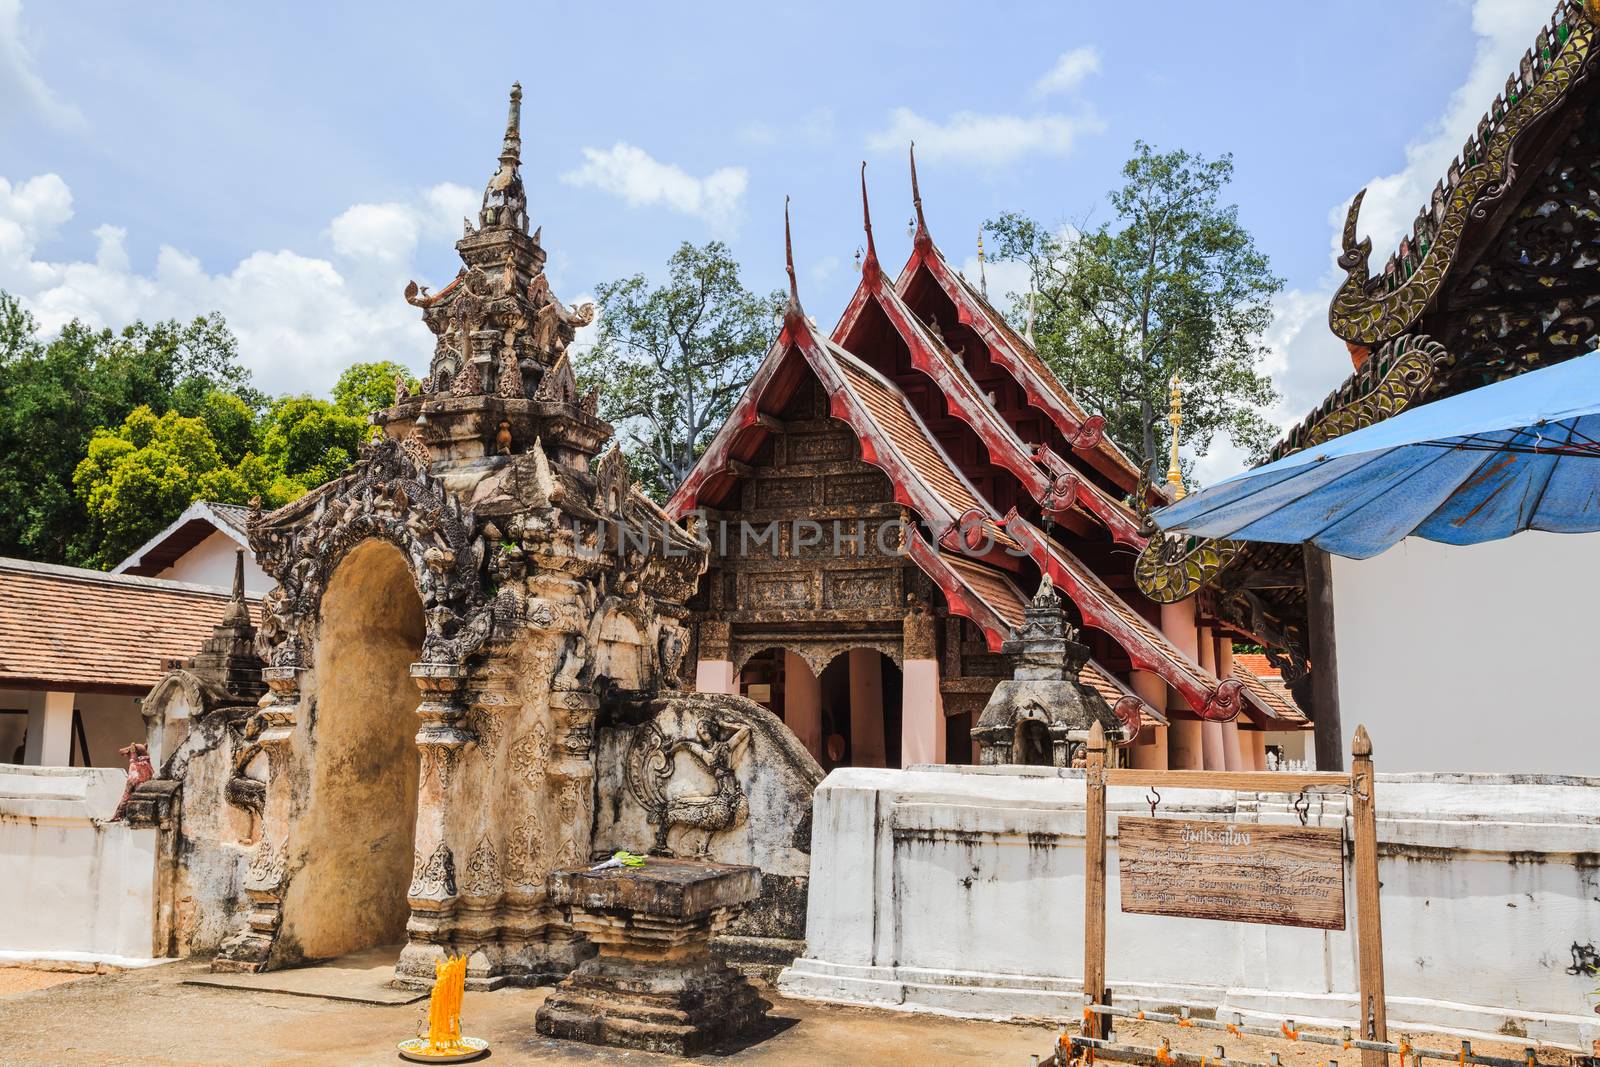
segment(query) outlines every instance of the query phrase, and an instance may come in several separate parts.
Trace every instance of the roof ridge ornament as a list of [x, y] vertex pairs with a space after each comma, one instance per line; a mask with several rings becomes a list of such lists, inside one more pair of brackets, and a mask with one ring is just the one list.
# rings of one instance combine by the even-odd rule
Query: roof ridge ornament
[[865, 175], [867, 164], [863, 159], [860, 170], [864, 228], [866, 237], [866, 253], [861, 265], [863, 278], [876, 279], [879, 275], [879, 263], [875, 247]]
[[915, 229], [913, 235], [914, 246], [920, 250], [932, 243], [925, 219], [918, 180], [915, 155], [915, 144], [913, 140], [909, 147], [910, 170], [914, 211], [915, 211]]
[[784, 208], [786, 269], [789, 281], [790, 295], [783, 315], [785, 327], [793, 326], [795, 322], [804, 323], [804, 314], [798, 294], [797, 279], [794, 262], [789, 205], [790, 197], [786, 194]]

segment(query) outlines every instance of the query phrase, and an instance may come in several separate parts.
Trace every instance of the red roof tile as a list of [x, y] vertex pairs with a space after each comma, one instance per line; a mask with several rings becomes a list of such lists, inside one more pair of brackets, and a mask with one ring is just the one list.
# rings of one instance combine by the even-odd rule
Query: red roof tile
[[0, 685], [16, 688], [47, 688], [145, 693], [165, 674], [167, 660], [194, 657], [222, 618], [230, 601], [227, 590], [0, 558]]

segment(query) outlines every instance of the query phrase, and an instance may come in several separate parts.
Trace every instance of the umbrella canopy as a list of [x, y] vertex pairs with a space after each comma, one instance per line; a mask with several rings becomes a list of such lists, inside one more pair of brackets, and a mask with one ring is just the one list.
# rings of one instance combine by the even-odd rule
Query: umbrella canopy
[[1425, 405], [1238, 475], [1153, 514], [1162, 530], [1205, 537], [1285, 543], [1309, 542], [1329, 552], [1352, 558], [1372, 557], [1409, 535], [1461, 546], [1502, 538], [1526, 529], [1571, 533], [1600, 531], [1600, 353], [1593, 353]]

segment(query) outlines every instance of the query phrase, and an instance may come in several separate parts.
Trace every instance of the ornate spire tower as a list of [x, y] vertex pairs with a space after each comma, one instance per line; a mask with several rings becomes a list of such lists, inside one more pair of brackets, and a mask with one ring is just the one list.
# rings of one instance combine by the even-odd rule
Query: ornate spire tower
[[436, 337], [435, 351], [417, 397], [398, 390], [395, 405], [379, 419], [390, 436], [401, 439], [414, 462], [471, 461], [489, 456], [519, 454], [541, 440], [553, 462], [584, 469], [612, 429], [595, 415], [596, 396], [579, 396], [566, 351], [578, 328], [594, 320], [593, 305], [570, 309], [554, 297], [543, 269], [546, 259], [537, 229], [530, 234], [526, 194], [521, 172], [521, 86], [513, 84], [498, 166], [486, 185], [476, 227], [467, 219], [464, 236], [455, 244], [463, 265], [452, 283], [433, 293], [413, 282], [406, 287], [406, 301], [422, 310], [423, 320]]

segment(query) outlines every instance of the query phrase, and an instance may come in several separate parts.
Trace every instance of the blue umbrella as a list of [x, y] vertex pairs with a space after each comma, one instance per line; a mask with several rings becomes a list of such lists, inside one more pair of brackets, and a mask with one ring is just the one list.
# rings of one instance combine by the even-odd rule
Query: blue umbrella
[[1600, 351], [1403, 412], [1384, 421], [1242, 473], [1153, 514], [1162, 530], [1205, 537], [1284, 543], [1310, 543], [1337, 555], [1367, 559], [1409, 535], [1460, 546], [1503, 538], [1527, 529], [1572, 533], [1600, 531]]

